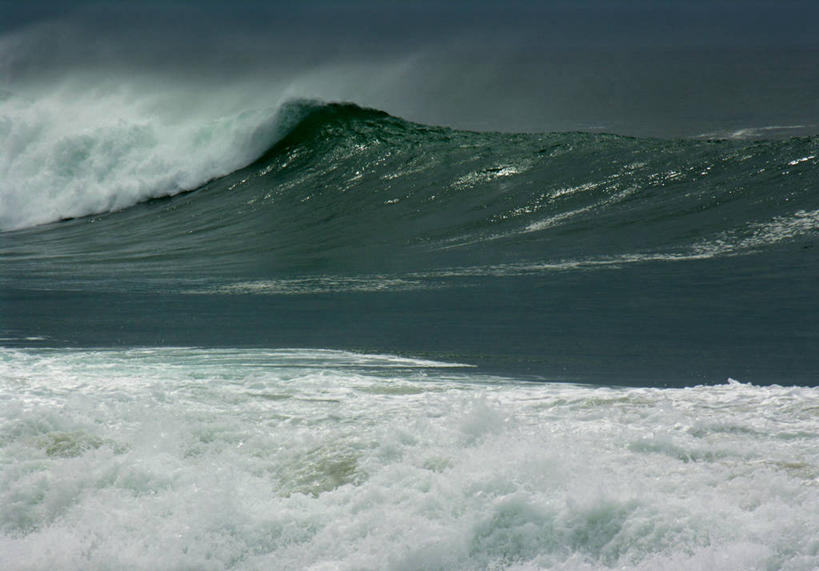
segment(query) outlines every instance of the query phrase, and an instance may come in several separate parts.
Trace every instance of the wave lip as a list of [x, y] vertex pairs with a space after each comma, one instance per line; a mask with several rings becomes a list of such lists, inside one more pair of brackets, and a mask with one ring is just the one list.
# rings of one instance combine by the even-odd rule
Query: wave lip
[[297, 123], [304, 106], [287, 104], [229, 114], [196, 113], [178, 118], [169, 117], [149, 105], [135, 104], [116, 92], [100, 95], [89, 94], [77, 99], [56, 93], [33, 100], [9, 95], [0, 101], [0, 146], [6, 150], [0, 157], [0, 231], [14, 230], [72, 218], [121, 210], [149, 199], [173, 195], [197, 188], [209, 181], [240, 169], [255, 160]]

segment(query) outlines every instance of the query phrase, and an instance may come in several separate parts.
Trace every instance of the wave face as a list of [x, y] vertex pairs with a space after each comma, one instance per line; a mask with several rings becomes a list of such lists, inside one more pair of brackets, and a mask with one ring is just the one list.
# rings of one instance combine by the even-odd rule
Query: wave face
[[[100, 212], [157, 194], [172, 194], [231, 165], [254, 162], [186, 193], [111, 212], [2, 234], [3, 284], [13, 291], [92, 291], [114, 296], [163, 294], [180, 296], [200, 310], [233, 312], [227, 321], [255, 316], [250, 333], [223, 327], [209, 336], [173, 334], [167, 322], [146, 328], [165, 331], [159, 338], [184, 344], [288, 342], [405, 351], [404, 343], [433, 353], [471, 335], [469, 356], [514, 354], [514, 362], [541, 363], [554, 357], [551, 375], [593, 371], [614, 374], [625, 361], [654, 376], [668, 358], [676, 377], [733, 376], [763, 370], [757, 381], [808, 381], [818, 358], [809, 355], [818, 332], [805, 316], [818, 310], [812, 283], [819, 271], [815, 254], [819, 227], [819, 139], [811, 137], [756, 142], [646, 139], [583, 133], [529, 134], [475, 133], [414, 124], [370, 108], [299, 101], [286, 104], [260, 123], [264, 136], [215, 142], [213, 131], [202, 148], [181, 146], [191, 165], [209, 165], [169, 189], [148, 176], [143, 191], [122, 190], [103, 176], [94, 188], [105, 195]], [[12, 227], [36, 221], [35, 208], [65, 216], [81, 215], [91, 206], [86, 202], [63, 209], [78, 194], [70, 183], [52, 196], [12, 193], [5, 221]], [[95, 164], [98, 143], [90, 144], [64, 176], [79, 186], [97, 176], [76, 165]], [[109, 333], [97, 322], [83, 343], [152, 342], [155, 338]], [[13, 335], [60, 337], [59, 332], [32, 332], [19, 309]], [[317, 303], [324, 296], [342, 296], [324, 313], [315, 305], [298, 315], [297, 304]], [[270, 310], [284, 321], [258, 324], [258, 312]], [[214, 152], [228, 148], [231, 159], [213, 166]], [[434, 325], [442, 334], [436, 345], [423, 331]], [[286, 309], [261, 308], [263, 304], [287, 298]], [[322, 321], [308, 334], [305, 322], [318, 315]], [[350, 312], [342, 319], [327, 317], [334, 311]], [[125, 161], [129, 174], [141, 165]], [[282, 329], [301, 332], [291, 338]]]
[[[168, 196], [244, 161], [253, 164], [170, 201], [149, 203], [134, 209], [77, 220], [23, 234], [6, 234], [7, 253], [23, 241], [30, 248], [42, 235], [66, 248], [58, 254], [90, 255], [87, 237], [109, 242], [104, 256], [135, 262], [161, 248], [176, 264], [194, 264], [196, 257], [224, 258], [225, 270], [264, 273], [271, 268], [307, 268], [319, 262], [345, 268], [385, 264], [396, 258], [420, 258], [419, 266], [555, 262], [586, 264], [736, 255], [791, 243], [813, 243], [819, 224], [819, 204], [814, 190], [819, 182], [819, 140], [813, 137], [746, 143], [723, 141], [670, 141], [578, 133], [535, 135], [462, 132], [408, 123], [382, 112], [352, 105], [299, 102], [285, 105], [252, 130], [253, 140], [214, 167], [213, 155], [240, 143], [209, 125], [198, 129], [191, 139], [197, 141], [178, 150], [201, 168], [166, 186], [147, 173], [141, 181], [146, 190], [133, 192], [128, 184], [112, 183], [98, 172], [85, 172], [93, 163], [111, 171], [118, 156], [95, 156], [107, 146], [106, 138], [65, 141], [64, 163], [55, 166], [71, 184], [55, 191], [56, 181], [49, 180], [49, 194], [16, 192], [4, 197], [10, 227], [30, 225], [38, 217], [16, 213], [43, 210], [54, 220], [113, 210], [153, 196]], [[95, 190], [105, 196], [81, 197], [74, 187], [88, 185], [87, 177], [97, 179]], [[132, 141], [131, 127], [111, 135], [121, 148]], [[123, 179], [151, 162], [150, 158], [132, 164], [125, 161]], [[282, 137], [262, 154], [259, 142], [274, 139]], [[46, 261], [53, 253], [50, 247], [35, 254]]]

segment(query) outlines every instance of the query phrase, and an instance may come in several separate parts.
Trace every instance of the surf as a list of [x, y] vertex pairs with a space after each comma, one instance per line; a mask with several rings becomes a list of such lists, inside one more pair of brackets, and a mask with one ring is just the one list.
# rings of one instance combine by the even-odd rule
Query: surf
[[153, 93], [134, 82], [117, 86], [100, 85], [97, 89], [83, 90], [69, 84], [49, 92], [7, 93], [0, 99], [0, 145], [5, 150], [0, 156], [0, 230], [19, 229], [66, 219], [120, 210], [153, 198], [168, 196], [198, 188], [208, 181], [231, 173], [253, 161], [286, 132], [296, 119], [287, 115], [295, 109], [272, 102], [269, 106], [242, 108], [225, 102], [197, 101], [188, 88], [170, 88], [161, 94]]
[[[164, 260], [175, 258], [184, 266], [203, 256], [224, 258], [230, 270], [256, 274], [253, 265], [267, 261], [278, 267], [307, 266], [318, 257], [351, 269], [370, 258], [386, 262], [387, 253], [414, 269], [439, 269], [453, 265], [519, 269], [551, 264], [588, 266], [656, 260], [672, 261], [749, 253], [789, 244], [811, 244], [819, 227], [819, 205], [811, 189], [819, 178], [819, 140], [811, 137], [755, 142], [646, 139], [584, 133], [515, 134], [470, 132], [412, 123], [380, 111], [347, 104], [299, 100], [198, 125], [182, 125], [173, 145], [159, 140], [150, 128], [124, 124], [112, 131], [101, 128], [88, 135], [54, 140], [49, 133], [5, 156], [8, 164], [44, 163], [44, 172], [32, 173], [25, 167], [4, 182], [2, 219], [7, 230], [70, 218], [75, 219], [22, 233], [6, 232], [4, 252], [10, 257], [19, 242], [46, 261], [55, 258], [36, 244], [58, 241], [61, 255], [86, 253], [89, 235], [108, 242], [110, 259], [150, 265], [149, 253], [161, 245]], [[172, 146], [175, 153], [160, 160], [158, 156]], [[20, 137], [19, 129], [7, 129], [7, 137]]]
[[[108, 567], [303, 568], [312, 566], [468, 569], [514, 567], [577, 569], [600, 568], [809, 568], [817, 565], [816, 538], [803, 531], [817, 526], [817, 442], [815, 431], [816, 388], [764, 387], [732, 381], [677, 390], [530, 383], [477, 373], [455, 363], [346, 352], [290, 349], [192, 349], [168, 347], [118, 350], [0, 350], [0, 440], [6, 460], [0, 467], [5, 485], [0, 489], [0, 562], [38, 567]], [[135, 527], [139, 530], [140, 545], [133, 547]]]

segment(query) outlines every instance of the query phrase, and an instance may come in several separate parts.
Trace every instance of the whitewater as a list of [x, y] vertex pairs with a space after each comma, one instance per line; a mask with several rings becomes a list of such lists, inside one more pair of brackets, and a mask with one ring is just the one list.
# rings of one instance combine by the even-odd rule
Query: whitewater
[[[275, 102], [268, 107], [229, 111], [222, 100], [219, 105], [202, 106], [190, 105], [190, 90], [170, 89], [153, 96], [144, 85], [116, 86], [102, 84], [90, 91], [71, 83], [51, 92], [30, 96], [8, 93], [0, 94], [0, 142], [4, 151], [0, 157], [0, 230], [11, 230], [58, 220], [123, 209], [146, 200], [197, 188], [209, 180], [231, 173], [260, 156], [295, 120], [279, 113]], [[180, 112], [178, 107], [187, 107], [187, 112]]]
[[461, 364], [334, 351], [300, 350], [213, 350], [165, 348], [117, 350], [3, 350], [0, 363], [2, 470], [0, 558], [3, 568], [394, 569], [600, 569], [815, 569], [819, 563], [818, 517], [819, 493], [819, 448], [816, 388], [760, 387], [729, 380], [720, 386], [667, 389], [521, 383], [513, 379], [477, 374]]

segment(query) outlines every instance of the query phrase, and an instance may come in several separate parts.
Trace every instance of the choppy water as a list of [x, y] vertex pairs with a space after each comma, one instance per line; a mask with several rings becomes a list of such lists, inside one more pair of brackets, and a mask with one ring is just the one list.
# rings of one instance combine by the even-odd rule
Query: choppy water
[[819, 398], [816, 388], [759, 387], [735, 382], [681, 389], [627, 388], [517, 382], [509, 378], [481, 375], [460, 365], [385, 356], [310, 350], [213, 350], [171, 348], [116, 350], [3, 350], [0, 362], [0, 443], [3, 461], [0, 471], [0, 560], [5, 568], [474, 569], [478, 568], [813, 569], [819, 565], [819, 511], [819, 437], [816, 432]]

